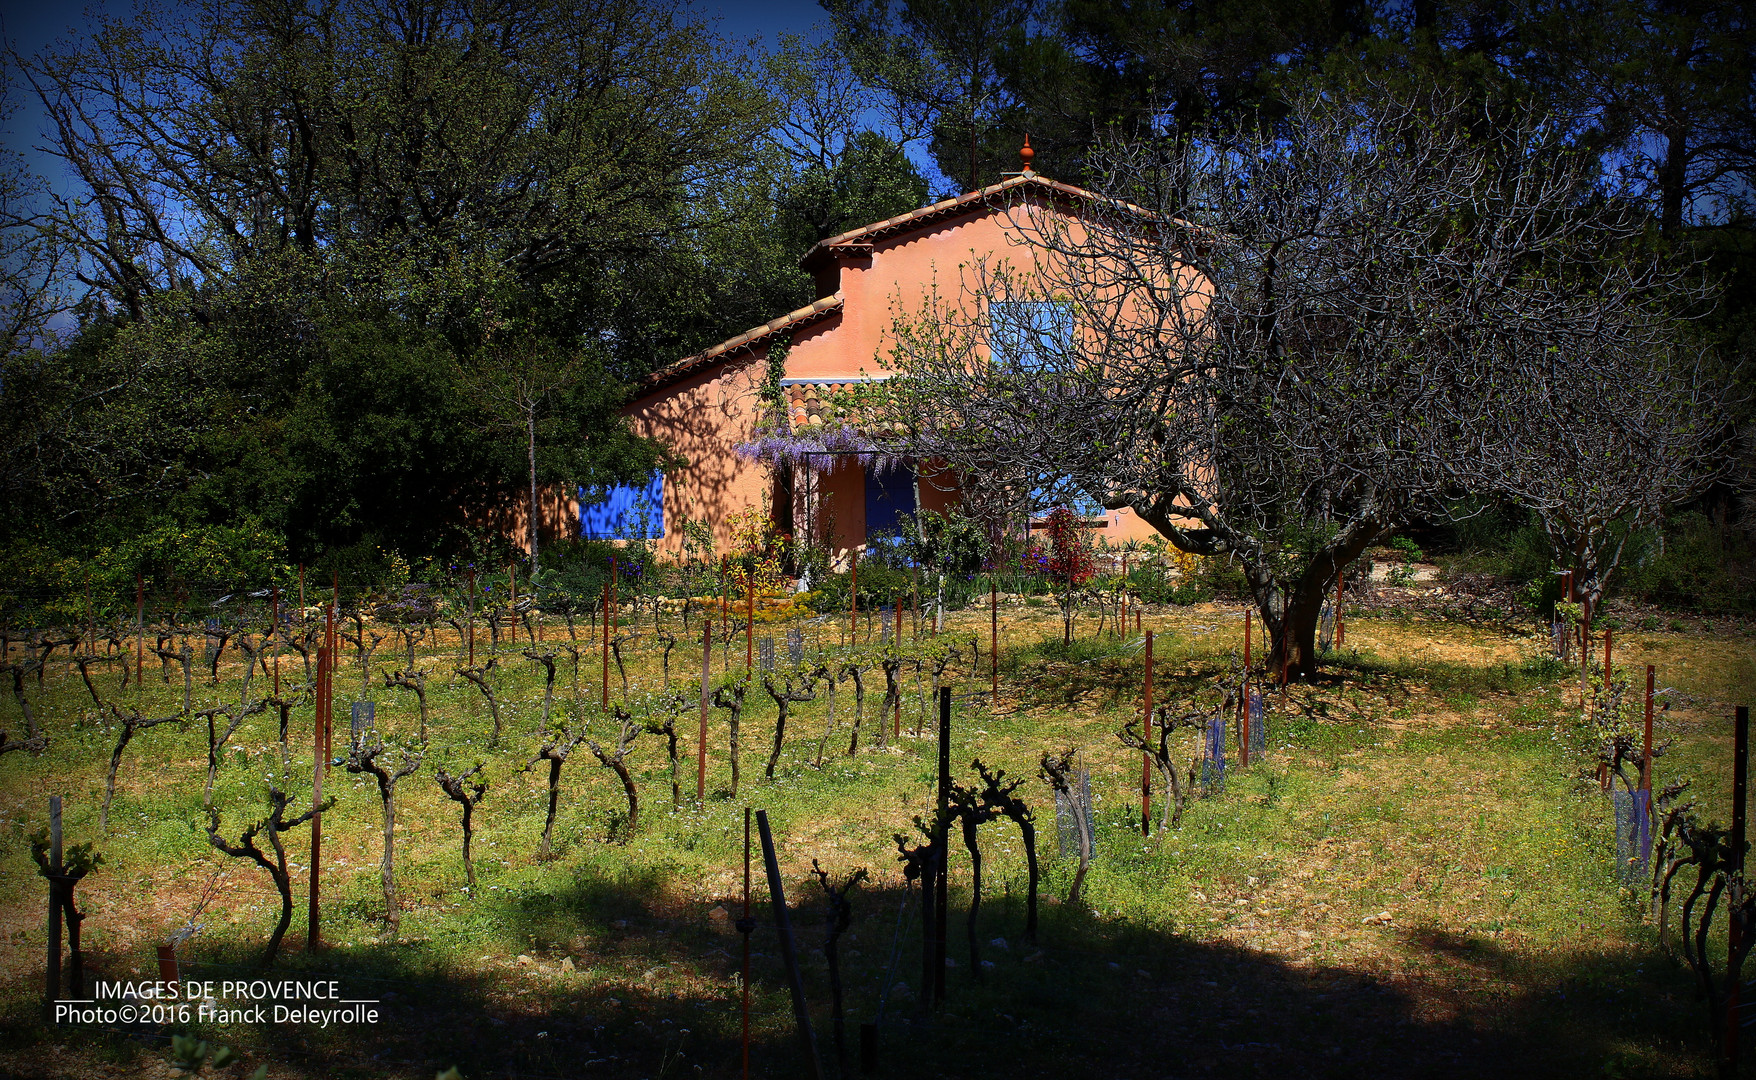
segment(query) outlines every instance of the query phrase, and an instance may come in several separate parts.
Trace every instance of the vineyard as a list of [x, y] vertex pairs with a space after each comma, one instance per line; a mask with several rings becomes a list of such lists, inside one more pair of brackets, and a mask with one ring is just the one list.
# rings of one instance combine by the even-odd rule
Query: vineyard
[[[668, 596], [618, 577], [566, 604], [508, 579], [351, 596], [343, 589], [274, 590], [84, 620], [74, 597], [56, 628], [8, 629], [0, 786], [0, 957], [9, 1040], [0, 1071], [35, 1076], [164, 1076], [199, 1036], [240, 1064], [206, 1064], [204, 1075], [482, 1077], [741, 1075], [748, 985], [750, 1075], [893, 1075], [1446, 1074], [1522, 1060], [1534, 1075], [1708, 1075], [1715, 1059], [1694, 974], [1661, 946], [1643, 884], [1618, 875], [1615, 819], [1595, 770], [1605, 706], [1582, 713], [1580, 669], [1558, 660], [1546, 629], [1466, 621], [1434, 593], [1399, 607], [1361, 603], [1316, 679], [1284, 686], [1247, 656], [1245, 610], [1220, 604], [1170, 605], [1089, 590], [1077, 598], [977, 592], [944, 611], [915, 584], [827, 613], [738, 578]], [[381, 1010], [375, 1023], [323, 1027], [217, 1022], [52, 1025], [44, 1013], [44, 860], [52, 796], [69, 852], [90, 844], [68, 911], [82, 980], [202, 979], [325, 978]], [[1730, 706], [1756, 689], [1748, 631], [1706, 625], [1617, 635], [1620, 662], [1660, 668], [1658, 787], [1681, 780], [1706, 817], [1730, 813]], [[746, 807], [763, 812], [791, 925], [779, 932], [759, 835], [746, 842]]]

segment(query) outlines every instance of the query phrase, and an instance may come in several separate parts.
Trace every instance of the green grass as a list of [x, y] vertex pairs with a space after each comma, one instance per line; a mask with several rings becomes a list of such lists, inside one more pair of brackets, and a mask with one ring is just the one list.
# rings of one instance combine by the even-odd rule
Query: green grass
[[[985, 701], [985, 677], [959, 679], [951, 761], [961, 777], [974, 756], [1027, 780], [1020, 791], [1036, 809], [1045, 871], [1040, 942], [1022, 943], [1024, 864], [1017, 831], [1005, 820], [983, 826], [986, 884], [978, 941], [990, 967], [978, 983], [966, 947], [967, 858], [954, 842], [948, 1005], [930, 1024], [917, 1016], [921, 926], [903, 891], [891, 836], [931, 809], [935, 747], [909, 734], [920, 716], [908, 677], [902, 736], [887, 751], [845, 756], [852, 688], [838, 694], [838, 733], [821, 768], [813, 768], [826, 702], [800, 705], [774, 782], [761, 779], [775, 711], [758, 689], [745, 716], [744, 790], [731, 799], [722, 718], [713, 716], [706, 806], [693, 807], [694, 712], [683, 717], [686, 807], [673, 808], [657, 737], [636, 743], [644, 824], [625, 845], [607, 840], [623, 805], [618, 784], [581, 749], [565, 768], [556, 860], [536, 863], [546, 771], [518, 772], [535, 747], [542, 689], [530, 663], [508, 655], [500, 674], [508, 731], [498, 750], [486, 746], [487, 713], [475, 688], [435, 675], [429, 691], [434, 717], [426, 765], [399, 788], [398, 878], [404, 907], [398, 941], [381, 941], [378, 796], [367, 780], [331, 771], [325, 789], [340, 801], [324, 820], [327, 953], [305, 956], [303, 889], [281, 969], [327, 973], [360, 992], [389, 989], [388, 1022], [368, 1031], [204, 1030], [295, 1076], [425, 1076], [456, 1060], [466, 1076], [573, 1075], [594, 1059], [606, 1075], [736, 1075], [738, 936], [716, 904], [737, 905], [745, 804], [767, 809], [776, 835], [821, 1047], [831, 1060], [821, 906], [809, 865], [873, 871], [842, 947], [850, 1032], [885, 1005], [885, 1070], [926, 1075], [1160, 1075], [1172, 1046], [1178, 1072], [1443, 1076], [1469, 1064], [1518, 1062], [1533, 1075], [1698, 1076], [1712, 1071], [1689, 978], [1656, 950], [1651, 931], [1611, 878], [1609, 818], [1601, 796], [1579, 781], [1569, 669], [1533, 657], [1534, 646], [1444, 624], [1359, 619], [1316, 687], [1295, 687], [1290, 712], [1274, 711], [1269, 758], [1231, 776], [1224, 797], [1193, 801], [1176, 833], [1139, 835], [1139, 762], [1112, 735], [1138, 706], [1139, 643], [1084, 637], [1064, 647], [1055, 610], [1009, 611], [1000, 702]], [[193, 724], [146, 731], [126, 751], [102, 867], [82, 887], [93, 966], [113, 976], [151, 975], [151, 946], [182, 923], [215, 870], [223, 883], [185, 955], [218, 971], [252, 964], [276, 910], [262, 873], [211, 850], [201, 830], [204, 730]], [[0, 1066], [17, 1071], [58, 1042], [97, 1061], [163, 1053], [102, 1032], [51, 1032], [33, 1014], [42, 889], [24, 845], [49, 793], [66, 794], [69, 839], [92, 839], [112, 737], [76, 679], [55, 669], [33, 699], [54, 739], [45, 756], [0, 758], [0, 1007], [18, 1048]], [[1627, 660], [1661, 656], [1695, 704], [1664, 715], [1661, 778], [1691, 775], [1706, 806], [1722, 806], [1729, 783], [1722, 702], [1756, 688], [1747, 642], [1631, 634]], [[1154, 613], [1157, 697], [1199, 705], [1241, 644], [1241, 622], [1213, 613]], [[1035, 773], [1040, 754], [1081, 746], [1097, 797], [1097, 856], [1080, 905], [1064, 903], [1075, 864], [1056, 855], [1053, 805]], [[753, 1052], [761, 1075], [797, 1075], [790, 1006], [768, 923], [755, 934]], [[260, 716], [241, 729], [214, 793], [232, 835], [255, 814], [273, 727]], [[478, 814], [476, 894], [464, 892], [456, 809], [429, 779], [433, 764], [462, 765], [487, 759], [492, 787]], [[413, 732], [413, 701], [370, 687], [388, 732]], [[870, 673], [862, 748], [870, 748], [883, 683]], [[181, 689], [152, 681], [147, 711], [170, 710]], [[310, 741], [310, 709], [294, 712], [295, 749]], [[587, 667], [579, 709], [591, 715], [598, 681]], [[357, 671], [342, 669], [337, 699], [359, 692]], [[557, 700], [572, 708], [571, 669], [563, 664]], [[198, 686], [198, 708], [236, 688]], [[308, 837], [290, 838], [294, 863], [304, 865]], [[960, 632], [986, 634], [985, 612]], [[650, 684], [650, 657], [630, 674]]]

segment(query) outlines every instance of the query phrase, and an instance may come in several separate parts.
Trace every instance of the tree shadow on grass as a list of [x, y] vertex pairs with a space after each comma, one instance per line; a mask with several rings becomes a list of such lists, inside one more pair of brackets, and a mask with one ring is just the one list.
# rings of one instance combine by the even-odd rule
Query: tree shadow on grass
[[[1389, 973], [1299, 959], [1179, 935], [1058, 905], [1044, 907], [1040, 948], [1016, 940], [1023, 914], [1016, 898], [992, 897], [982, 905], [980, 981], [969, 961], [964, 910], [954, 905], [948, 923], [947, 1001], [930, 1015], [920, 1012], [921, 928], [915, 900], [894, 887], [859, 891], [854, 926], [841, 943], [850, 1061], [842, 1072], [830, 1035], [822, 898], [813, 883], [787, 881], [806, 988], [826, 1077], [858, 1073], [858, 1026], [877, 1017], [882, 999], [881, 1075], [918, 1077], [1125, 1077], [1267, 1075], [1280, 1077], [1681, 1076], [1709, 1074], [1705, 1031], [1688, 976], [1654, 954], [1565, 956], [1514, 951], [1495, 938], [1424, 927], [1398, 932], [1408, 964]], [[247, 1050], [248, 1064], [275, 1062], [274, 1076], [426, 1078], [455, 1063], [467, 1078], [739, 1076], [739, 939], [726, 910], [674, 901], [659, 873], [581, 874], [545, 892], [530, 887], [478, 899], [477, 931], [448, 938], [290, 953], [267, 974], [224, 952], [190, 961], [184, 978], [337, 979], [344, 998], [376, 999], [378, 1023], [328, 1027], [280, 1023], [155, 1028], [143, 1041], [157, 1054], [171, 1032], [191, 1031]], [[752, 944], [753, 1075], [809, 1076], [795, 1036], [770, 909], [762, 903]], [[34, 1042], [67, 1041], [71, 1032], [37, 1027]]]

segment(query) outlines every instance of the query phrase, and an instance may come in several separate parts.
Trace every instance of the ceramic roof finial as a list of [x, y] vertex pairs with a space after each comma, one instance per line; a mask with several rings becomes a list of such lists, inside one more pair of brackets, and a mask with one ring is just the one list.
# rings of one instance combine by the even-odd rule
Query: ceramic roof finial
[[1034, 156], [1034, 151], [1030, 143], [1030, 138], [1027, 131], [1024, 137], [1024, 143], [1020, 151], [1022, 162], [1022, 171], [1026, 173], [1032, 172], [1032, 163]]

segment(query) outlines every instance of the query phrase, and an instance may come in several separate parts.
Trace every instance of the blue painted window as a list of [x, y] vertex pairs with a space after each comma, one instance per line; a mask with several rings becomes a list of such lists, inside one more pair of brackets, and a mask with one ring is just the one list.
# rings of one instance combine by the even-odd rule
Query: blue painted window
[[1068, 304], [1048, 301], [994, 301], [989, 304], [989, 343], [992, 361], [995, 365], [1022, 371], [1052, 370], [1066, 365], [1075, 343], [1073, 311]]
[[900, 515], [915, 513], [915, 474], [912, 468], [904, 466], [880, 472], [868, 464], [865, 468], [864, 477], [866, 534], [869, 538], [881, 530], [896, 530]]
[[635, 485], [613, 485], [606, 488], [579, 489], [581, 536], [588, 539], [655, 539], [665, 537], [663, 473], [656, 469], [646, 483]]

